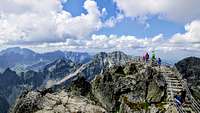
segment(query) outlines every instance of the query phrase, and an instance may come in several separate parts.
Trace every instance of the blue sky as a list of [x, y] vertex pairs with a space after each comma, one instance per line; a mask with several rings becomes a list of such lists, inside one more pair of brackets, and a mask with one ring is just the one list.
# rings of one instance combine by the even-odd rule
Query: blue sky
[[[169, 0], [105, 0], [36, 0], [32, 1], [22, 0], [2, 0], [0, 6], [0, 49], [19, 46], [31, 49], [40, 52], [54, 51], [55, 50], [82, 51], [96, 53], [102, 51], [106, 51], [106, 52], [118, 50], [123, 51], [132, 55], [141, 55], [146, 51], [150, 52], [154, 50], [162, 57], [175, 57], [180, 58], [192, 55], [196, 56], [200, 56], [200, 13], [199, 0], [177, 0], [175, 1]], [[176, 54], [180, 55], [177, 57]]]
[[[96, 32], [96, 34], [103, 34], [108, 35], [112, 34], [121, 35], [133, 35], [139, 37], [152, 37], [158, 34], [162, 33], [166, 38], [169, 37], [170, 37], [176, 33], [184, 33], [185, 31], [184, 26], [186, 26], [182, 23], [178, 23], [170, 21], [158, 19], [160, 18], [156, 15], [155, 16], [148, 17], [150, 18], [146, 21], [146, 23], [142, 23], [137, 20], [133, 18], [128, 17], [123, 19], [123, 20], [115, 25], [115, 27], [109, 28], [104, 28]], [[68, 0], [68, 2], [63, 4], [64, 8], [64, 10], [71, 12], [71, 14], [74, 16], [78, 16], [82, 14], [80, 13], [87, 13], [83, 6], [85, 0]], [[109, 18], [114, 16], [115, 17], [116, 17], [118, 12], [120, 12], [115, 3], [111, 0], [94, 0], [96, 1], [99, 8], [101, 10], [105, 7], [107, 11], [107, 15], [101, 18], [104, 20], [104, 21]], [[146, 24], [147, 22], [150, 26], [149, 28], [146, 28]]]

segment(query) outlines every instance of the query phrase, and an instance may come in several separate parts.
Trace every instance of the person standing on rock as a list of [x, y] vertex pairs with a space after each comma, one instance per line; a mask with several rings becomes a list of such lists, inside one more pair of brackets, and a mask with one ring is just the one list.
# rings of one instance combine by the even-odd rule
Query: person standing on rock
[[142, 57], [143, 62], [145, 62], [146, 58], [146, 52]]
[[161, 58], [158, 58], [158, 64], [160, 69], [161, 64], [162, 60], [161, 62]]
[[147, 63], [149, 59], [149, 56], [148, 52], [145, 52], [144, 56], [143, 57], [143, 61]]
[[146, 52], [145, 57], [145, 59], [146, 63], [147, 63], [149, 59], [149, 55], [148, 52]]
[[152, 51], [152, 61], [155, 61], [156, 59], [155, 51]]

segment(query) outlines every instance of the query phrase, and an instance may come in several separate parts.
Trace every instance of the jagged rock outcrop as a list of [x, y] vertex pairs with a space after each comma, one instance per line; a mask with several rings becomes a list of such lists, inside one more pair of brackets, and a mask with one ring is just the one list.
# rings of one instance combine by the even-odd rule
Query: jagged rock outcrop
[[27, 92], [20, 96], [18, 100], [16, 105], [14, 107], [10, 112], [13, 113], [106, 113], [106, 110], [102, 107], [94, 103], [96, 102], [86, 97], [92, 95], [88, 93], [92, 92], [91, 91], [91, 84], [84, 79], [83, 77], [79, 77], [79, 78], [72, 82], [70, 86], [70, 87], [55, 92], [52, 88], [40, 91], [33, 91]]
[[92, 60], [89, 62], [85, 64], [84, 64], [78, 69], [73, 73], [65, 77], [61, 80], [53, 84], [53, 86], [57, 86], [55, 87], [65, 84], [65, 85], [67, 84], [72, 80], [80, 76], [84, 76], [85, 79], [89, 81], [93, 80], [95, 77], [97, 75], [104, 72], [107, 69], [114, 66], [124, 65], [130, 61], [132, 59], [129, 56], [124, 53], [120, 51], [114, 51], [116, 52], [108, 53], [102, 52], [94, 56]]
[[184, 80], [185, 79], [186, 79], [189, 87], [190, 88], [193, 95], [194, 96], [198, 98], [199, 100], [200, 98], [200, 58], [193, 57], [190, 57], [186, 58], [182, 60], [175, 64], [176, 67], [181, 74]]
[[60, 79], [67, 75], [68, 74], [75, 71], [80, 65], [71, 61], [72, 60], [64, 59], [60, 59], [56, 60], [54, 62], [50, 63], [44, 67], [44, 73], [50, 76], [49, 77], [49, 78], [56, 79]]
[[124, 53], [119, 51], [114, 51], [116, 52], [108, 53], [102, 52], [94, 56], [94, 58], [87, 64], [86, 65], [84, 69], [80, 72], [86, 79], [90, 81], [94, 79], [96, 77], [94, 76], [103, 72], [108, 68], [112, 67], [113, 66], [119, 65], [123, 65], [127, 63], [130, 59], [129, 56]]
[[[68, 59], [66, 59], [61, 56], [65, 55], [66, 57], [71, 59], [74, 58], [73, 60], [82, 62], [85, 59], [90, 60], [86, 58], [89, 56], [85, 53], [80, 54], [72, 52], [68, 54], [64, 54], [60, 51], [58, 51], [54, 52], [46, 53], [42, 54], [43, 57], [48, 59], [51, 60], [62, 57], [61, 59], [58, 59], [53, 62], [46, 65], [47, 66], [42, 66], [46, 63], [40, 65], [39, 63], [38, 66], [36, 61], [36, 68], [39, 66], [43, 70], [38, 71], [30, 70], [26, 72], [22, 72], [21, 74], [12, 74], [14, 78], [8, 81], [16, 80], [17, 80], [17, 85], [15, 81], [12, 82], [13, 86], [7, 87], [9, 83], [5, 82], [8, 77], [10, 77], [5, 74], [2, 74], [6, 76], [0, 78], [0, 82], [2, 80], [4, 81], [0, 83], [0, 88], [2, 92], [3, 93], [4, 93], [3, 97], [7, 99], [10, 105], [12, 105], [15, 100], [16, 96], [20, 94], [23, 89], [34, 89], [46, 87], [47, 88], [51, 87], [54, 84], [58, 82], [64, 77], [66, 77], [72, 73], [82, 65], [78, 64]], [[116, 51], [118, 52], [106, 53], [100, 53], [94, 56], [93, 60], [85, 65], [83, 70], [80, 71], [75, 78], [76, 78], [80, 75], [84, 76], [87, 80], [92, 80], [95, 76], [95, 75], [99, 74], [105, 70], [107, 68], [114, 65], [121, 65], [126, 63], [129, 59], [127, 55], [122, 52]], [[5, 51], [1, 54], [3, 55], [9, 53], [9, 54], [13, 54], [14, 53], [22, 55], [22, 56], [27, 53], [24, 49], [18, 48], [14, 48], [9, 50], [10, 52]], [[33, 54], [30, 55], [35, 54], [34, 52], [29, 52]], [[14, 51], [15, 49], [19, 51]], [[71, 81], [72, 79], [68, 80]], [[82, 58], [77, 58], [80, 57]]]
[[[159, 103], [163, 101], [165, 90], [165, 84], [164, 80], [160, 74], [154, 69], [145, 65], [143, 65], [139, 63], [134, 63], [124, 66], [119, 66], [112, 68], [107, 71], [102, 75], [97, 76], [95, 80], [91, 83], [93, 83], [92, 87], [94, 88], [92, 90], [94, 95], [103, 106], [110, 112], [130, 113], [135, 112], [143, 112], [146, 110], [148, 110], [148, 106], [152, 103]], [[156, 108], [159, 109], [161, 108]]]
[[[70, 60], [64, 59], [59, 59], [55, 61], [54, 62], [47, 65], [44, 70], [38, 72], [31, 70], [30, 70], [26, 72], [22, 72], [21, 74], [17, 74], [14, 70], [13, 72], [10, 68], [8, 68], [1, 74], [0, 72], [0, 95], [2, 98], [3, 99], [7, 100], [5, 101], [0, 102], [0, 106], [6, 105], [6, 102], [10, 103], [7, 105], [11, 106], [15, 101], [17, 96], [19, 96], [24, 89], [31, 89], [35, 90], [35, 89], [47, 87], [50, 83], [49, 81], [59, 80], [63, 78], [63, 77], [76, 70], [80, 65], [75, 63]], [[4, 110], [8, 110], [8, 108], [4, 106]]]
[[[112, 113], [116, 112], [123, 113], [143, 113], [146, 111], [151, 111], [162, 112], [163, 108], [160, 104], [165, 98], [165, 82], [161, 74], [154, 68], [139, 62], [135, 62], [130, 64], [126, 63], [124, 65], [116, 66], [108, 68], [101, 74], [95, 76], [95, 79], [90, 82], [84, 76], [80, 76], [76, 78], [67, 86], [65, 86], [58, 90], [52, 89], [45, 90], [39, 91], [33, 91], [26, 93], [19, 98], [16, 104], [11, 113], [52, 113], [56, 112], [61, 113], [97, 113]], [[153, 106], [155, 107], [148, 107]]]

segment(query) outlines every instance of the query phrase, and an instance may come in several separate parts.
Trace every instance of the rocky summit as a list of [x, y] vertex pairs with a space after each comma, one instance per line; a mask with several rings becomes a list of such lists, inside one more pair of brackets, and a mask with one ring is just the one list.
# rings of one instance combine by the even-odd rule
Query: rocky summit
[[68, 86], [62, 87], [62, 89], [57, 89], [51, 88], [40, 91], [34, 91], [24, 92], [24, 94], [20, 96], [15, 105], [11, 111], [11, 113], [117, 113], [142, 113], [155, 111], [160, 113], [166, 111], [164, 104], [166, 97], [166, 86], [165, 81], [162, 75], [158, 70], [157, 67], [151, 67], [151, 66], [141, 62], [133, 62], [108, 68], [101, 74], [97, 75], [91, 82], [87, 81], [84, 76], [80, 76], [72, 81]]
[[[70, 79], [64, 78], [60, 83], [45, 89], [25, 91], [22, 94], [17, 100], [14, 106], [10, 109], [10, 113], [199, 113], [200, 111], [199, 98], [198, 79], [193, 79], [199, 77], [199, 59], [191, 57], [181, 61], [176, 64], [177, 68], [163, 65], [160, 67], [152, 63], [146, 63], [142, 61], [132, 60], [127, 56], [121, 52], [116, 52], [112, 53], [101, 53], [95, 56], [91, 62], [83, 65], [70, 75], [68, 75]], [[182, 91], [186, 92], [184, 104], [180, 105], [176, 104], [174, 96], [179, 95]], [[92, 78], [90, 80], [83, 72], [88, 72]], [[102, 71], [95, 72], [93, 71], [100, 69]], [[68, 81], [66, 85], [62, 83]], [[113, 59], [113, 56], [118, 59]], [[2, 98], [1, 101], [5, 101]]]

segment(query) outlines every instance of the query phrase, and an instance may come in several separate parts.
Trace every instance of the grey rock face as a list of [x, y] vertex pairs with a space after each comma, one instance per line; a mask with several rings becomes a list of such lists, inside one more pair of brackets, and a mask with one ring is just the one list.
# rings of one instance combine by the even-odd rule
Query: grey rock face
[[130, 59], [127, 55], [122, 52], [118, 51], [110, 53], [106, 53], [102, 52], [94, 56], [93, 60], [87, 64], [88, 65], [84, 67], [86, 68], [81, 72], [80, 72], [88, 81], [89, 79], [89, 81], [94, 79], [96, 77], [94, 76], [103, 72], [108, 68], [109, 68], [113, 66], [119, 65], [123, 65], [127, 63]]
[[190, 57], [186, 58], [182, 60], [175, 64], [175, 65], [178, 70], [182, 75], [184, 79], [186, 79], [190, 89], [191, 89], [192, 92], [194, 96], [200, 99], [200, 58], [193, 57]]
[[93, 81], [92, 90], [94, 95], [99, 101], [109, 112], [113, 112], [128, 113], [145, 112], [145, 110], [148, 110], [148, 105], [152, 103], [157, 103], [161, 102], [164, 97], [165, 89], [164, 81], [157, 71], [150, 67], [147, 68], [143, 65], [135, 63], [124, 66], [119, 66], [112, 68], [111, 69], [107, 71], [102, 75], [97, 76], [95, 80]]
[[70, 73], [75, 71], [79, 66], [79, 65], [75, 63], [70, 60], [66, 59], [59, 59], [57, 60], [53, 61], [55, 62], [50, 63], [44, 67], [44, 73], [48, 73], [49, 76], [50, 74], [50, 78], [58, 79], [59, 78], [61, 79], [62, 78]]
[[27, 111], [31, 113], [52, 113], [56, 112], [61, 113], [83, 112], [90, 113], [108, 113], [106, 112], [112, 113], [116, 112], [123, 113], [145, 113], [145, 111], [161, 111], [162, 107], [155, 106], [151, 108], [149, 106], [153, 103], [159, 103], [163, 101], [165, 89], [164, 91], [165, 84], [162, 77], [155, 69], [140, 63], [132, 63], [130, 64], [125, 64], [122, 66], [116, 66], [106, 69], [103, 73], [96, 76], [94, 80], [90, 83], [82, 76], [75, 79], [66, 87], [64, 87], [59, 90], [49, 89], [51, 90], [43, 90], [39, 92], [29, 92], [25, 95], [20, 97], [11, 113], [22, 113], [27, 104], [30, 106], [34, 106], [34, 108], [29, 107]]
[[[45, 66], [43, 66], [43, 70], [42, 70], [38, 72], [30, 70], [26, 72], [23, 72], [19, 77], [16, 73], [11, 75], [12, 79], [9, 79], [10, 75], [4, 74], [2, 74], [2, 78], [0, 75], [0, 81], [2, 80], [0, 84], [0, 88], [6, 99], [11, 98], [12, 98], [12, 102], [9, 101], [9, 104], [13, 105], [12, 104], [16, 97], [22, 90], [22, 89], [27, 88], [36, 89], [40, 87], [48, 87], [52, 84], [73, 72], [77, 69], [80, 65], [70, 60], [63, 58], [59, 59], [54, 61], [55, 62], [50, 63]], [[99, 74], [102, 72], [107, 68], [110, 66], [123, 64], [129, 59], [128, 56], [121, 52], [115, 52], [111, 53], [103, 53], [97, 54], [91, 62], [87, 64], [84, 68], [79, 74], [84, 76], [87, 80], [91, 80], [96, 76], [94, 75]], [[62, 56], [62, 52], [58, 51], [54, 53], [46, 53], [42, 55], [43, 57], [48, 58], [53, 60], [53, 58], [57, 58], [57, 56]], [[79, 56], [83, 57], [82, 60], [87, 58], [83, 56], [87, 56], [86, 53], [82, 55], [81, 53], [81, 55], [77, 53], [69, 52], [69, 54], [68, 55], [66, 51], [65, 57], [73, 58], [73, 56], [77, 56], [72, 60], [78, 60]], [[23, 49], [17, 48], [15, 49], [19, 50], [14, 52], [16, 53], [20, 52], [20, 56], [21, 55], [25, 54]], [[13, 85], [10, 84], [6, 82], [4, 82], [8, 80], [4, 80], [4, 79], [8, 79], [10, 80], [8, 81], [13, 81], [12, 83]], [[8, 53], [13, 54], [14, 50]], [[5, 51], [3, 54], [7, 53], [7, 51]], [[6, 86], [11, 85], [10, 88]], [[40, 63], [39, 65], [36, 66], [40, 66]], [[30, 52], [33, 53], [35, 52]], [[55, 57], [50, 57], [53, 56]], [[12, 89], [14, 88], [15, 90]]]
[[[56, 92], [55, 92], [50, 89], [45, 89], [47, 90], [39, 91], [32, 91], [20, 97], [13, 109], [12, 111], [11, 109], [11, 113], [106, 113], [106, 110], [102, 107], [98, 105], [95, 105], [95, 102], [91, 100], [76, 93], [77, 94], [73, 95], [75, 93], [67, 92], [64, 89], [60, 91]], [[73, 89], [73, 91], [77, 90], [76, 92], [82, 91], [78, 89], [82, 89], [79, 85], [78, 83], [76, 87], [74, 83], [73, 82], [71, 92]], [[84, 80], [81, 78], [78, 80], [74, 82], [82, 81], [82, 85], [83, 84], [87, 83], [81, 80]], [[85, 89], [86, 92], [90, 90], [86, 89]], [[83, 88], [88, 88], [84, 86], [83, 86]]]
[[33, 92], [28, 92], [22, 95], [21, 94], [20, 100], [19, 100], [17, 105], [16, 105], [14, 110], [13, 113], [32, 113], [36, 111], [36, 110], [40, 108], [41, 99], [42, 95], [38, 92], [35, 92], [31, 91]]
[[[21, 73], [20, 75], [16, 74], [16, 72], [11, 70], [10, 68], [6, 69], [4, 73], [0, 74], [0, 96], [6, 100], [6, 101], [5, 101], [0, 102], [0, 106], [3, 106], [5, 102], [5, 106], [8, 101], [10, 107], [15, 101], [17, 96], [25, 89], [33, 89], [41, 88], [45, 87], [49, 80], [54, 80], [58, 79], [58, 80], [62, 78], [73, 71], [80, 66], [70, 60], [63, 59], [59, 59], [54, 62], [49, 64], [50, 65], [45, 66], [45, 68], [43, 71], [37, 72], [30, 70], [26, 72]], [[6, 107], [4, 107], [4, 110], [8, 110], [8, 108]]]

